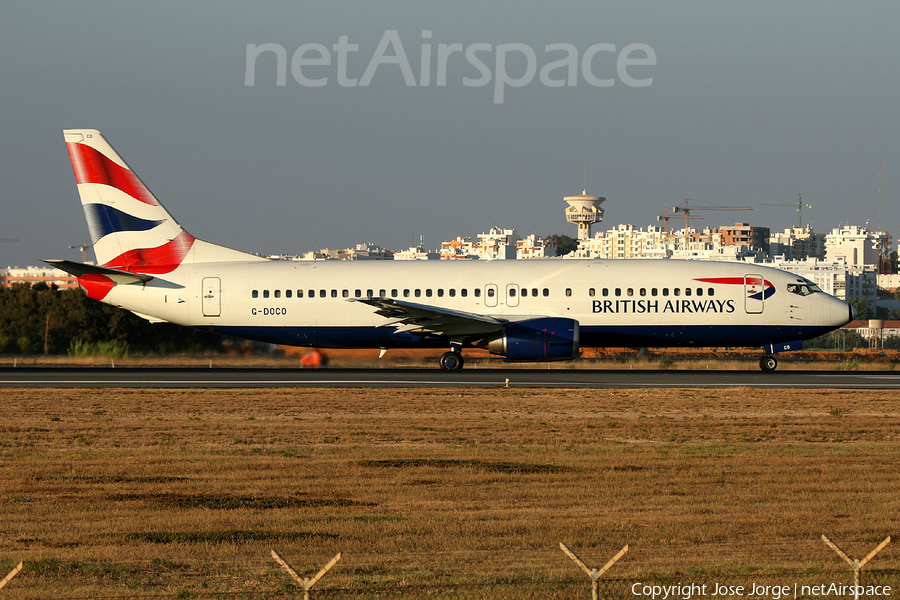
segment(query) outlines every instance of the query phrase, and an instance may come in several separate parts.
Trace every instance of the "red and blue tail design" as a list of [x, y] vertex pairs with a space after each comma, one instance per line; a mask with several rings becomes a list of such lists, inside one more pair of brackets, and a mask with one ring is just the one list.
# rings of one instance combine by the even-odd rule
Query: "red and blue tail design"
[[98, 263], [103, 266], [125, 271], [150, 274], [163, 274], [172, 272], [185, 262], [208, 262], [260, 260], [258, 257], [198, 240], [183, 230], [156, 198], [98, 131], [89, 129], [74, 129], [63, 131]]

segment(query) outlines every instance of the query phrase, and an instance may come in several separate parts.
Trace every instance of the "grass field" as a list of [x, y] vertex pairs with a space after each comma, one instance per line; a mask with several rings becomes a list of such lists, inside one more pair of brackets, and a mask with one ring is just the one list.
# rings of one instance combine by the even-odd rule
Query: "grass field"
[[[0, 578], [21, 560], [26, 567], [0, 594], [0, 599], [130, 597], [277, 597], [294, 589], [268, 553], [274, 547], [307, 577], [340, 551], [344, 558], [316, 587], [360, 590], [423, 585], [503, 586], [513, 582], [588, 580], [557, 548], [562, 541], [598, 568], [626, 543], [632, 549], [608, 575], [621, 578], [737, 577], [828, 569], [849, 573], [847, 566], [818, 539], [823, 532], [860, 558], [900, 524], [900, 405], [888, 392], [765, 390], [293, 390], [4, 390], [0, 438]], [[873, 561], [869, 568], [900, 569], [900, 550], [894, 541]], [[586, 582], [575, 595], [589, 598]]]

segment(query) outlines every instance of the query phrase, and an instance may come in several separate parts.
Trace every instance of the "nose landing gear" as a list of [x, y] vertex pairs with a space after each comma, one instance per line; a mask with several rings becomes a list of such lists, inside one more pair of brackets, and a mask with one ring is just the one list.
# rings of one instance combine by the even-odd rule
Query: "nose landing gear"
[[759, 366], [762, 371], [770, 372], [775, 370], [777, 366], [778, 362], [774, 355], [766, 354], [760, 358], [759, 362]]

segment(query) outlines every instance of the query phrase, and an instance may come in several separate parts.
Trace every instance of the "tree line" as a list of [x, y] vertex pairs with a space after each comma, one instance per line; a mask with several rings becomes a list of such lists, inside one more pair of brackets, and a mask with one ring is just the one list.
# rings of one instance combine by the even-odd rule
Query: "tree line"
[[121, 347], [126, 347], [130, 352], [164, 354], [182, 352], [198, 352], [222, 349], [225, 338], [170, 324], [152, 324], [130, 312], [88, 299], [80, 289], [62, 289], [42, 283], [34, 285], [18, 284], [8, 288], [0, 288], [0, 354], [68, 354], [72, 348], [115, 341]]

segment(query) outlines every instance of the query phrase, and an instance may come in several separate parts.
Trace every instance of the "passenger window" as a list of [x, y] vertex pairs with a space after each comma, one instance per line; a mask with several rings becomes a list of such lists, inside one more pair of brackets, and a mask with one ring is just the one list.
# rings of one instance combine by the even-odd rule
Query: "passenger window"
[[409, 298], [409, 290], [403, 290], [403, 297], [405, 298]]
[[274, 293], [274, 297], [276, 298], [280, 298], [281, 296], [281, 290], [275, 290]]
[[547, 288], [543, 288], [543, 296], [545, 297], [549, 297], [550, 293], [549, 289]]
[[528, 295], [528, 289], [526, 288], [522, 288], [521, 290], [521, 294], [519, 294], [523, 297], [527, 297]]
[[315, 296], [315, 290], [310, 289], [308, 294], [309, 298], [314, 298]]
[[534, 297], [536, 297], [540, 294], [539, 293], [537, 288], [532, 288], [532, 293], [530, 294]]
[[680, 296], [680, 288], [675, 288], [673, 291], [673, 295], [676, 296]]
[[347, 298], [349, 297], [349, 290], [345, 289], [342, 292], [342, 297]]
[[488, 288], [487, 292], [487, 296], [491, 298], [493, 298], [495, 295], [495, 289], [493, 288]]
[[297, 292], [297, 298], [302, 298], [304, 297], [304, 293], [302, 289], [298, 289]]
[[662, 295], [665, 297], [669, 296], [669, 289], [667, 288], [663, 288], [662, 291]]
[[480, 288], [476, 288], [473, 293], [475, 297], [480, 297], [481, 295], [481, 290]]
[[258, 290], [252, 290], [252, 295], [251, 293], [252, 298], [257, 298], [259, 297], [259, 293]]
[[391, 292], [391, 297], [394, 298], [398, 297], [398, 290], [396, 289], [392, 289]]
[[609, 293], [609, 292], [608, 288], [603, 288], [602, 291], [602, 296], [607, 297], [608, 297]]
[[426, 289], [425, 292], [426, 297], [431, 297], [432, 295], [432, 291], [429, 287], [429, 289]]
[[437, 292], [437, 296], [439, 297], [443, 297], [444, 293], [444, 290], [442, 289], [438, 289]]
[[380, 291], [379, 289], [379, 297], [383, 298], [387, 296], [386, 291], [385, 289], [381, 289]]
[[696, 292], [697, 296], [703, 296], [703, 289], [701, 288], [697, 288]]
[[616, 297], [620, 297], [622, 295], [621, 288], [616, 288], [615, 291], [615, 295]]
[[634, 295], [633, 289], [632, 288], [628, 288], [627, 291], [627, 296], [631, 297], [632, 296]]
[[467, 289], [464, 288], [460, 290], [460, 295], [463, 297], [467, 297]]
[[571, 288], [567, 288], [566, 287], [565, 294], [567, 297], [571, 297], [572, 293], [572, 292]]
[[333, 298], [337, 298], [338, 296], [338, 292], [336, 289], [332, 289], [331, 292], [331, 297]]
[[421, 297], [421, 290], [419, 289], [415, 289], [414, 293], [415, 297]]
[[355, 293], [355, 297], [358, 298], [362, 297], [362, 290], [360, 289], [356, 289], [354, 293]]
[[647, 295], [647, 290], [644, 288], [640, 288], [639, 292], [640, 296], [644, 297], [645, 296]]
[[714, 294], [714, 288], [708, 288], [707, 293], [708, 296], [713, 296]]
[[590, 288], [589, 291], [589, 295], [590, 297], [594, 297], [595, 295], [595, 290], [594, 288]]
[[292, 290], [286, 290], [285, 293], [285, 297], [288, 298], [292, 298]]
[[656, 288], [652, 288], [651, 291], [651, 296], [656, 297], [658, 294], [658, 289]]
[[263, 290], [263, 298], [269, 298], [270, 293], [269, 290]]
[[515, 297], [516, 295], [516, 289], [514, 288], [509, 288], [509, 297]]
[[691, 288], [686, 288], [685, 291], [685, 296], [691, 296]]

